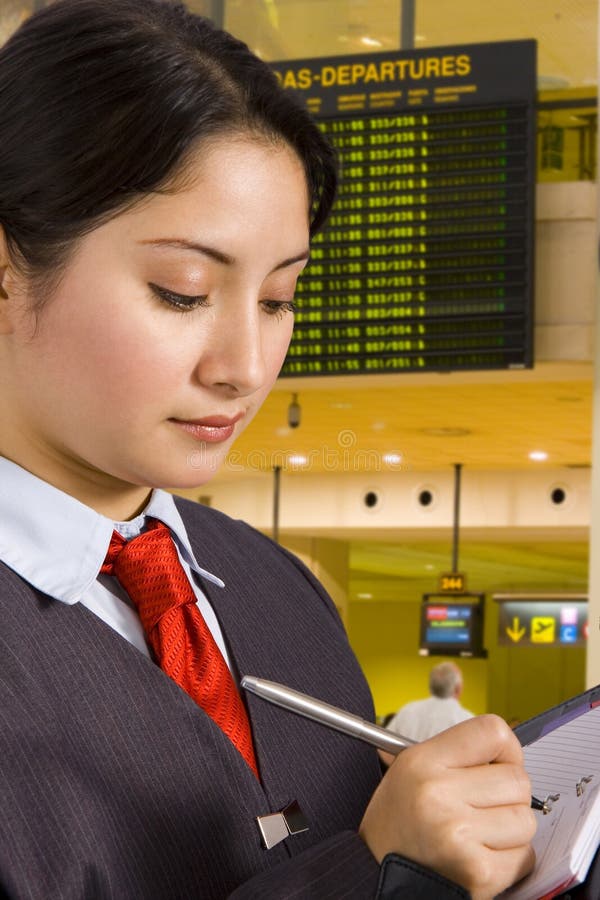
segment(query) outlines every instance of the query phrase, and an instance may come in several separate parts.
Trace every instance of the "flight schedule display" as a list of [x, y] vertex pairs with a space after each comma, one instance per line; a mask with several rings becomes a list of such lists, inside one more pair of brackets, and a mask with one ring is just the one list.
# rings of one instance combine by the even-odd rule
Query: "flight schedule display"
[[281, 375], [292, 376], [522, 368], [533, 365], [533, 237], [535, 165], [535, 41], [518, 41], [391, 53], [294, 61], [273, 65], [280, 82], [310, 110], [339, 152], [342, 183], [328, 226], [313, 241], [311, 261], [298, 285], [295, 333]]

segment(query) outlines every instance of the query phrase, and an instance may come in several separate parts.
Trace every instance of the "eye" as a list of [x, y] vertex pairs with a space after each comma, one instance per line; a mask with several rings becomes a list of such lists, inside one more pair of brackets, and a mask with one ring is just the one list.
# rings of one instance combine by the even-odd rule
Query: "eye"
[[280, 301], [267, 299], [262, 301], [262, 305], [268, 315], [281, 317], [287, 313], [294, 313], [296, 310], [296, 304], [293, 300], [285, 301]]
[[182, 311], [189, 311], [207, 304], [207, 295], [186, 295], [176, 293], [153, 283], [149, 283], [149, 286], [153, 292], [160, 300], [169, 305]]

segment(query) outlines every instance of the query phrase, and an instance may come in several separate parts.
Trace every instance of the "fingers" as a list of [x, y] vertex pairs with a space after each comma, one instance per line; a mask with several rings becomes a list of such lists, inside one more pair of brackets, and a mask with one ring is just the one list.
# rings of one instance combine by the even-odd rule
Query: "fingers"
[[423, 748], [445, 766], [467, 767], [490, 762], [504, 762], [522, 765], [523, 757], [522, 749], [516, 736], [503, 719], [490, 713], [470, 719], [442, 732], [419, 746]]
[[466, 827], [461, 830], [460, 839], [485, 846], [490, 850], [501, 851], [520, 848], [529, 845], [535, 834], [537, 827], [537, 821], [534, 813], [529, 807], [522, 805], [515, 806], [496, 807], [478, 811]]
[[522, 804], [529, 808], [531, 799], [531, 787], [530, 780], [526, 772], [521, 766], [505, 763], [496, 763], [470, 767], [468, 781], [464, 781], [461, 769], [453, 769], [448, 771], [446, 776], [449, 780], [454, 775], [457, 783], [456, 792], [464, 802], [468, 803], [475, 808], [503, 806], [514, 804]]

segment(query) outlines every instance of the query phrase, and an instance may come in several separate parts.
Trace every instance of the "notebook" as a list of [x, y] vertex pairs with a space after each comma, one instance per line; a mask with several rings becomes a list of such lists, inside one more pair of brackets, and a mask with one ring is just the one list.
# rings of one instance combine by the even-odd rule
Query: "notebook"
[[501, 895], [502, 900], [547, 900], [584, 881], [600, 844], [600, 684], [528, 721], [514, 729], [524, 749], [525, 766], [531, 779], [533, 795], [542, 800], [548, 799], [550, 810], [547, 814], [539, 813], [538, 829], [533, 844], [536, 855], [536, 867], [527, 877]]

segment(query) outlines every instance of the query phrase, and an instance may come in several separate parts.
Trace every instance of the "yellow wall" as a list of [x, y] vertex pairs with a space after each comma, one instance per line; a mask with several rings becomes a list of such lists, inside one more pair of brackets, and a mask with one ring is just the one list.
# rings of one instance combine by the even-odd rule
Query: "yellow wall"
[[[428, 678], [431, 667], [441, 661], [443, 657], [424, 658], [417, 655], [419, 632], [419, 602], [394, 603], [350, 603], [348, 618], [348, 632], [351, 644], [362, 666], [373, 693], [377, 715], [382, 716], [395, 711], [406, 702], [428, 696]], [[488, 666], [486, 660], [467, 659], [458, 661], [464, 673], [465, 687], [462, 702], [469, 709], [476, 713], [487, 712], [487, 694]]]

